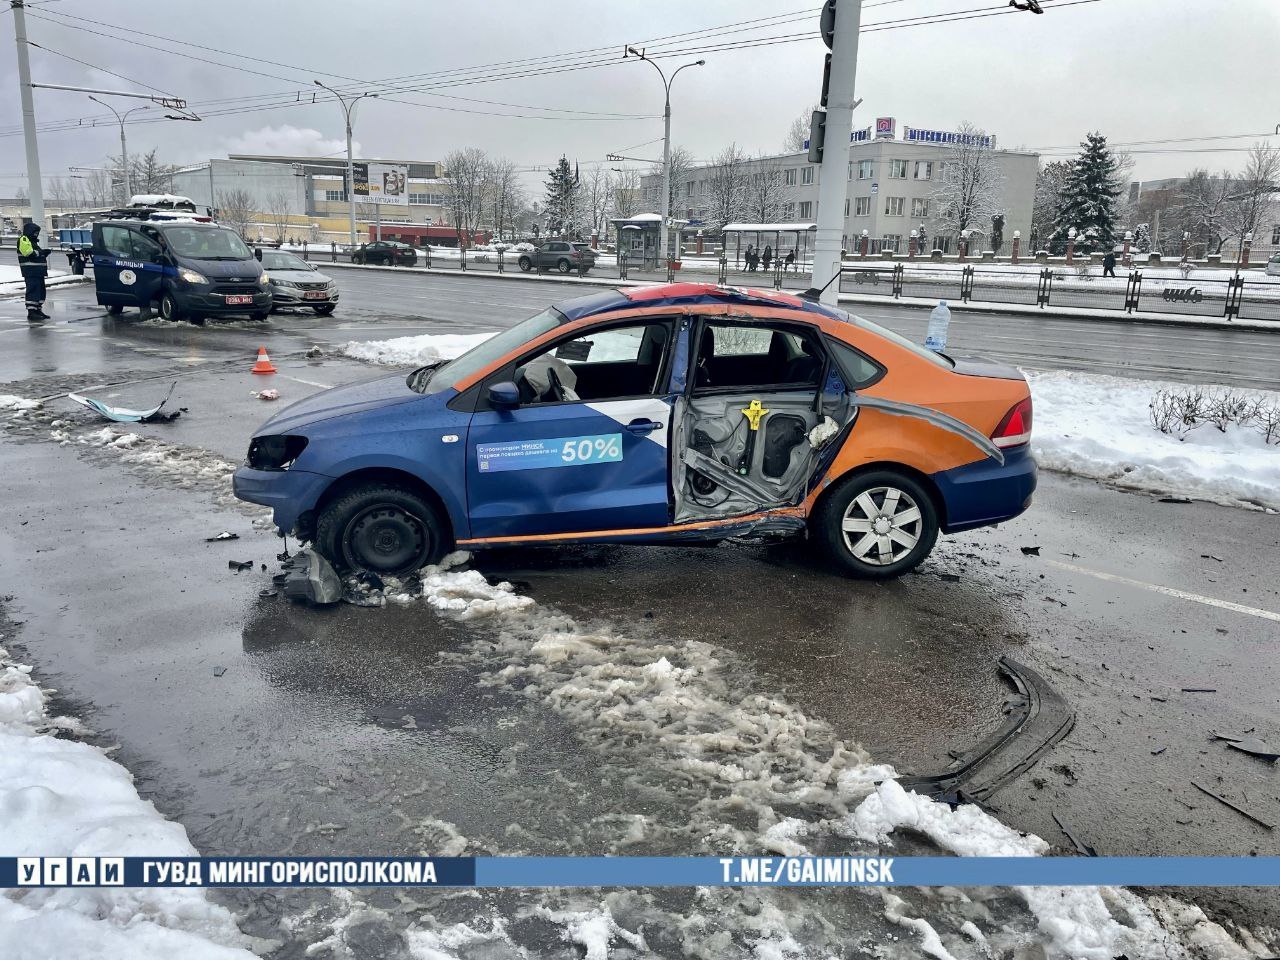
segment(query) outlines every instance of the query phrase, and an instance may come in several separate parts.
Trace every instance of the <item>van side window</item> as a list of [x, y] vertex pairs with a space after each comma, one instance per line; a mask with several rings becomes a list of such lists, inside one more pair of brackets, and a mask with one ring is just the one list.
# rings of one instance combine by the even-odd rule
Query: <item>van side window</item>
[[162, 248], [158, 242], [135, 231], [130, 231], [134, 251], [133, 256], [137, 259], [152, 263], [159, 262]]
[[130, 260], [133, 256], [133, 249], [130, 237], [130, 232], [127, 228], [119, 226], [103, 225], [102, 230], [103, 245], [107, 253], [111, 256]]

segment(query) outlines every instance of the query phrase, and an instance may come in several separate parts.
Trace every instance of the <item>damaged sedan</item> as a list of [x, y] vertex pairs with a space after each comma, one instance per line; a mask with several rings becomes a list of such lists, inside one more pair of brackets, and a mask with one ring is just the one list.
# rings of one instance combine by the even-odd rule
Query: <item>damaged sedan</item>
[[822, 547], [837, 569], [855, 576], [887, 579], [912, 569], [928, 556], [938, 536], [1005, 521], [1028, 509], [1037, 479], [1030, 444], [1032, 408], [1028, 383], [1016, 368], [933, 353], [890, 331], [805, 296], [684, 283], [604, 292], [563, 302], [487, 340], [460, 357], [402, 375], [324, 391], [281, 411], [258, 431], [234, 480], [237, 497], [272, 507], [278, 529], [309, 541], [340, 570], [401, 573], [432, 563], [452, 548], [583, 542], [683, 543], [807, 535]]

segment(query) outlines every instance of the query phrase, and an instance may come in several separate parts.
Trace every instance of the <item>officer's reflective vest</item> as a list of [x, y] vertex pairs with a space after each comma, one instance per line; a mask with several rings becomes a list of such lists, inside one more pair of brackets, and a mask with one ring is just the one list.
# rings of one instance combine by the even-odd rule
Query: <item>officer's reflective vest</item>
[[19, 239], [17, 244], [18, 258], [20, 265], [43, 265], [45, 254], [25, 233]]

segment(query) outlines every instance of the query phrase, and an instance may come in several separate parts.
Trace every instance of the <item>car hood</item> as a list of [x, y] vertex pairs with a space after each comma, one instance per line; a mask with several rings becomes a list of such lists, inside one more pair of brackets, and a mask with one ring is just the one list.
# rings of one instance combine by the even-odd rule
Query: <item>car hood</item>
[[315, 270], [306, 271], [272, 269], [267, 272], [274, 281], [276, 279], [310, 283], [331, 281], [329, 277]]
[[424, 396], [408, 388], [404, 374], [351, 384], [324, 390], [291, 405], [263, 424], [254, 436], [271, 435], [299, 431], [314, 423], [350, 414], [422, 400]]
[[249, 282], [256, 281], [261, 274], [261, 267], [255, 259], [222, 261], [191, 258], [181, 258], [179, 265], [194, 269], [211, 280]]

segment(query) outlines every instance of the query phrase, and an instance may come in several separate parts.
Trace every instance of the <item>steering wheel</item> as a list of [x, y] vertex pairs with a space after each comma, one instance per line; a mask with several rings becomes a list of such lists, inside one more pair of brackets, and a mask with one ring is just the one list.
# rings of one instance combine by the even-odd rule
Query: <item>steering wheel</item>
[[552, 367], [548, 367], [547, 372], [549, 387], [549, 391], [556, 402], [564, 402], [570, 399], [557, 373]]

